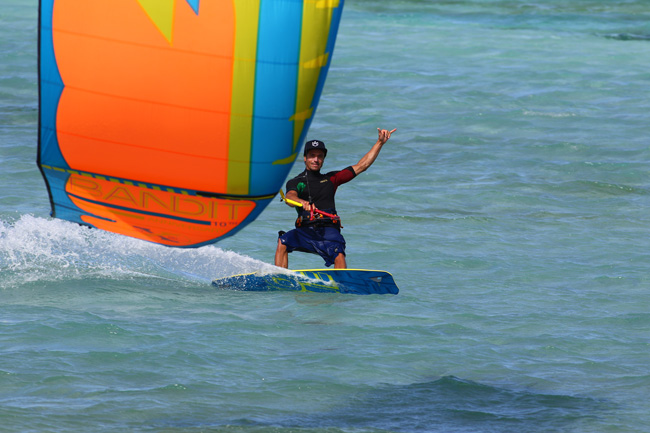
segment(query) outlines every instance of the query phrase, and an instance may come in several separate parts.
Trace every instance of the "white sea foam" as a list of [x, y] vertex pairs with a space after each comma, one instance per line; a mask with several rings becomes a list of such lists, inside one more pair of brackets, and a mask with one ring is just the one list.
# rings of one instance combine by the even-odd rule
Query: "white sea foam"
[[182, 249], [166, 247], [139, 240], [92, 229], [68, 222], [23, 215], [20, 219], [12, 223], [0, 219], [0, 288], [10, 286], [18, 282], [50, 281], [66, 279], [97, 278], [120, 279], [134, 277], [166, 278], [209, 283], [213, 278], [248, 272], [277, 272], [277, 268], [258, 260], [213, 246], [208, 246], [196, 249]]

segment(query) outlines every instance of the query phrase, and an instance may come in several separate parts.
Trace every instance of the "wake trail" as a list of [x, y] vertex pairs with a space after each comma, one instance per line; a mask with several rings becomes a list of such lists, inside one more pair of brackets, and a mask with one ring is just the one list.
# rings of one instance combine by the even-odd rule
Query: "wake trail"
[[125, 279], [142, 277], [177, 280], [181, 283], [209, 284], [213, 279], [242, 273], [278, 271], [275, 267], [247, 256], [213, 246], [207, 246], [195, 249], [172, 248], [81, 226], [60, 220], [41, 218], [23, 214], [16, 222], [0, 221], [0, 289], [32, 282], [74, 280], [89, 278]]

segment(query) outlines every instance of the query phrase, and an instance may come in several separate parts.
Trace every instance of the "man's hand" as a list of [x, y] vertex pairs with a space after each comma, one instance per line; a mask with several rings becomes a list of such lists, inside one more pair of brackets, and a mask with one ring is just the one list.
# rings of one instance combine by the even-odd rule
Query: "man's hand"
[[378, 140], [382, 145], [386, 143], [390, 138], [391, 134], [396, 131], [396, 128], [390, 131], [383, 129], [377, 128], [378, 130]]
[[284, 201], [288, 206], [293, 207], [297, 206], [301, 207], [305, 210], [310, 211], [312, 206], [310, 205], [308, 201], [299, 198], [297, 192], [293, 190], [289, 190], [285, 196], [287, 200]]

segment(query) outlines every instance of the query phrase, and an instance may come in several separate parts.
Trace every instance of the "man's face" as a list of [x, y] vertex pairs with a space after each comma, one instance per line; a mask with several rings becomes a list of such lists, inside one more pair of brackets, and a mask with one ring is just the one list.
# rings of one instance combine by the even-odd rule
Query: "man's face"
[[304, 157], [305, 165], [308, 170], [313, 171], [319, 171], [322, 167], [325, 156], [324, 151], [317, 149], [313, 149], [308, 152]]

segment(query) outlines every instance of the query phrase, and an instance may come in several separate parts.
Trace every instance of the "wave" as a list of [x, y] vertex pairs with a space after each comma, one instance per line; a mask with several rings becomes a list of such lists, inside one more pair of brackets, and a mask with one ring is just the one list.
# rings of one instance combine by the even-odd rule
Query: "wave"
[[451, 376], [446, 376], [432, 382], [371, 387], [364, 391], [352, 392], [349, 397], [317, 413], [302, 414], [294, 412], [260, 416], [252, 415], [245, 419], [230, 421], [229, 425], [210, 422], [206, 423], [188, 422], [193, 428], [226, 431], [231, 431], [317, 432], [362, 431], [407, 433], [480, 432], [508, 432], [513, 431], [533, 433], [568, 431], [592, 431], [592, 423], [616, 407], [612, 403], [592, 398], [537, 393], [528, 391], [516, 391], [466, 380]]
[[271, 272], [275, 267], [255, 259], [213, 246], [208, 246], [196, 249], [176, 249], [89, 228], [59, 220], [41, 218], [23, 214], [15, 223], [0, 219], [0, 289], [36, 282], [75, 280], [91, 278], [122, 279], [142, 278], [168, 279], [193, 284], [209, 284], [212, 279], [242, 273], [259, 271]]
[[623, 33], [616, 33], [604, 35], [605, 38], [610, 39], [622, 41], [650, 41], [650, 34], [645, 34]]
[[[572, 430], [612, 409], [610, 403], [592, 398], [562, 395], [542, 394], [529, 391], [516, 391], [466, 380], [451, 376], [447, 376], [431, 382], [402, 385], [387, 385], [356, 394], [344, 404], [330, 412], [300, 419], [300, 426], [349, 428], [401, 432], [435, 432], [516, 431], [539, 432]], [[295, 419], [278, 423], [287, 427], [296, 425]]]

